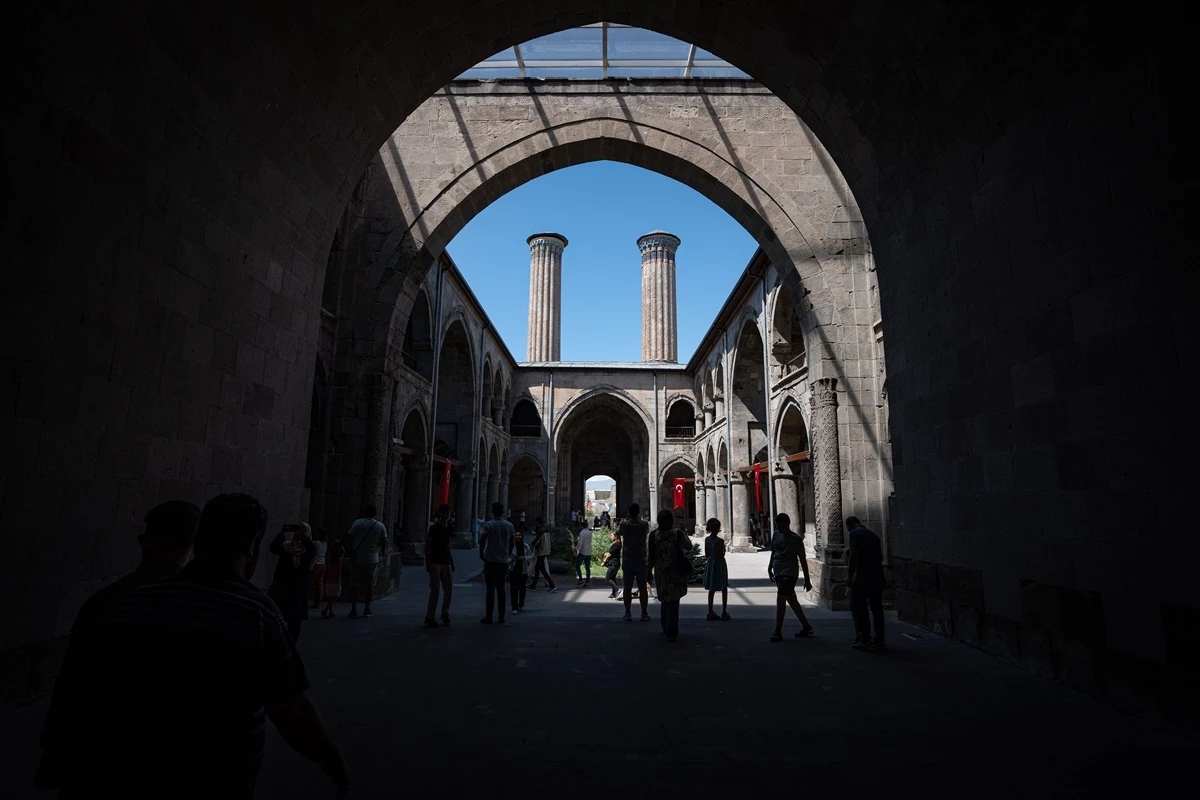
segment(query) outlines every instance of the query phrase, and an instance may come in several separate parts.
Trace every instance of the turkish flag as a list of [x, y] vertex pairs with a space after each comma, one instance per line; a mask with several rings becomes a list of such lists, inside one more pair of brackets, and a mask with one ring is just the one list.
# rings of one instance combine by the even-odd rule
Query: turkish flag
[[686, 479], [676, 478], [673, 484], [673, 509], [680, 509], [685, 508], [685, 489]]
[[754, 479], [754, 486], [756, 507], [758, 512], [762, 512], [760, 480], [760, 466], [756, 463], [753, 467]]
[[448, 503], [450, 491], [451, 469], [451, 462], [447, 459], [444, 463], [444, 468], [439, 495], [439, 505]]

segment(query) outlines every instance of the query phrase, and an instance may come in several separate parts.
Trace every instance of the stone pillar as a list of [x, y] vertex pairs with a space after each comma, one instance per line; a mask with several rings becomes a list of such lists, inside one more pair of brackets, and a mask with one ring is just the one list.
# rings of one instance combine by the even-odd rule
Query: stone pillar
[[728, 477], [723, 475], [717, 475], [715, 480], [714, 495], [714, 501], [715, 515], [719, 520], [727, 542], [731, 542], [733, 533], [729, 510], [728, 493]]
[[399, 515], [403, 474], [403, 458], [398, 441], [389, 441], [387, 449], [387, 453], [383, 502], [379, 517], [393, 534], [398, 533], [403, 525], [403, 520]]
[[637, 241], [642, 260], [642, 361], [676, 363], [678, 359], [676, 293], [676, 252], [681, 242], [677, 236], [660, 231], [655, 231], [640, 237]]
[[751, 503], [750, 494], [753, 490], [752, 478], [747, 479], [745, 475], [735, 472], [730, 475], [730, 482], [732, 487], [733, 503], [731, 519], [731, 550], [738, 552], [752, 552], [756, 550], [751, 537], [752, 531], [750, 523], [751, 517]]
[[363, 467], [363, 484], [361, 505], [372, 504], [379, 508], [383, 508], [389, 427], [388, 422], [391, 393], [391, 381], [381, 374], [375, 373], [366, 376], [368, 395], [368, 409], [366, 439]]
[[[499, 483], [498, 495], [495, 501], [503, 504], [506, 511], [512, 510], [509, 507], [509, 500], [510, 486], [508, 476], [503, 476]], [[489, 519], [491, 514], [490, 505], [488, 509]]]
[[714, 397], [714, 401], [715, 419], [723, 419], [725, 415], [724, 400], [723, 395], [717, 393]]
[[714, 406], [710, 404], [703, 407], [703, 411], [704, 429], [707, 429], [713, 425], [715, 419], [714, 412]]
[[791, 529], [799, 533], [804, 533], [803, 520], [800, 515], [800, 509], [797, 498], [798, 483], [793, 475], [789, 472], [779, 472], [773, 475], [776, 506], [777, 513], [787, 513], [791, 522]]
[[492, 398], [491, 403], [491, 415], [493, 423], [501, 427], [503, 423], [502, 417], [503, 413], [503, 402], [502, 398], [497, 396]]
[[487, 493], [482, 508], [485, 514], [484, 520], [490, 517], [491, 511], [491, 504], [497, 501], [507, 503], [506, 499], [500, 497], [500, 482], [498, 476], [493, 474], [489, 476], [487, 483]]
[[704, 415], [700, 412], [697, 412], [694, 418], [694, 436], [700, 436], [706, 428], [705, 419]]
[[561, 275], [563, 250], [567, 245], [567, 238], [550, 232], [531, 235], [527, 240], [530, 250], [530, 291], [527, 360], [531, 362], [559, 361], [561, 350]]
[[822, 604], [835, 609], [848, 608], [845, 557], [845, 537], [841, 497], [840, 451], [837, 416], [837, 380], [832, 378], [816, 380], [812, 385], [811, 408], [810, 457], [812, 461], [815, 502], [815, 527], [818, 539], [824, 543], [817, 555], [820, 565], [816, 583]]
[[708, 518], [706, 488], [702, 480], [698, 478], [694, 484], [695, 492], [696, 516], [696, 522], [697, 532], [703, 532], [705, 524]]
[[[707, 522], [707, 518], [715, 517], [720, 519], [719, 507], [717, 500], [717, 488], [714, 482], [710, 481], [705, 485], [704, 498], [705, 496], [706, 517], [705, 522]], [[728, 529], [723, 527], [728, 538]]]
[[469, 548], [473, 546], [473, 540], [471, 532], [471, 521], [475, 515], [472, 506], [475, 490], [475, 470], [469, 469], [463, 469], [460, 473], [455, 508], [456, 524], [454, 533], [453, 546], [459, 548]]

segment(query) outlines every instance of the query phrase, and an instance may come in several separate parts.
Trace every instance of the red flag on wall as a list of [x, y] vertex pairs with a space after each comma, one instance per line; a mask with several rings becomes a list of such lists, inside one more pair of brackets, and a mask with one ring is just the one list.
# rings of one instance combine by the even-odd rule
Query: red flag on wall
[[758, 512], [762, 512], [760, 477], [760, 466], [756, 463], [753, 467], [754, 479], [754, 487], [756, 507]]
[[447, 459], [444, 463], [444, 468], [439, 495], [439, 504], [447, 504], [449, 500], [451, 472], [451, 462]]
[[685, 508], [685, 487], [686, 479], [676, 478], [673, 483], [673, 509], [680, 509]]

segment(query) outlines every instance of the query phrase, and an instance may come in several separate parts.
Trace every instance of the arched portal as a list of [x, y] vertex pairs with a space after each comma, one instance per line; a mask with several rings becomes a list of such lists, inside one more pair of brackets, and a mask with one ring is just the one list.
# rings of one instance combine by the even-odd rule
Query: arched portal
[[621, 516], [626, 515], [628, 503], [637, 502], [645, 509], [649, 509], [648, 490], [650, 485], [649, 456], [650, 437], [644, 420], [627, 400], [614, 393], [600, 392], [567, 409], [555, 435], [557, 460], [557, 485], [555, 514], [560, 519], [569, 516], [572, 504], [578, 504], [585, 495], [585, 480], [593, 474], [610, 475], [616, 481], [616, 494], [623, 506], [618, 509]]
[[733, 441], [730, 449], [734, 469], [741, 469], [753, 462], [753, 457], [766, 446], [766, 400], [764, 390], [763, 343], [757, 327], [753, 322], [747, 322], [740, 333], [734, 353], [734, 364], [732, 374], [732, 395], [729, 408]]
[[[659, 483], [659, 509], [672, 510], [676, 525], [691, 535], [697, 523], [697, 507], [695, 487], [696, 472], [686, 460], [680, 459], [670, 464], [663, 470]], [[675, 508], [675, 493], [674, 489], [676, 480], [683, 480], [682, 500], [683, 508]]]
[[414, 409], [407, 415], [400, 433], [400, 445], [402, 452], [399, 485], [394, 495], [399, 501], [393, 518], [399, 521], [400, 530], [396, 532], [400, 541], [401, 559], [403, 563], [421, 563], [423, 559], [423, 545], [426, 528], [427, 505], [430, 495], [430, 461], [427, 454], [428, 442], [426, 426], [419, 412]]
[[691, 402], [682, 398], [672, 401], [665, 423], [665, 437], [670, 438], [691, 438], [696, 434], [695, 427], [695, 409]]
[[458, 466], [451, 473], [449, 502], [454, 512], [456, 538], [459, 545], [469, 542], [475, 502], [474, 463], [473, 449], [476, 418], [476, 372], [470, 343], [464, 324], [457, 320], [451, 323], [444, 334], [438, 369], [438, 389], [435, 422], [435, 453], [451, 460]]
[[540, 437], [542, 433], [542, 425], [540, 416], [534, 403], [529, 398], [521, 398], [513, 409], [510, 431], [513, 436], [522, 437]]
[[813, 504], [811, 500], [811, 467], [808, 460], [809, 447], [807, 429], [799, 407], [793, 402], [787, 402], [777, 428], [776, 462], [772, 471], [777, 510], [790, 516], [793, 531], [806, 533], [806, 542], [810, 549], [815, 545], [815, 537], [807, 535], [813, 531]]
[[520, 512], [525, 512], [527, 524], [531, 524], [536, 518], [545, 516], [546, 497], [544, 475], [540, 464], [533, 457], [523, 456], [514, 462], [509, 478], [508, 508], [512, 513], [514, 525]]
[[433, 350], [431, 334], [430, 308], [428, 298], [423, 290], [419, 290], [415, 299], [406, 324], [403, 342], [401, 348], [401, 360], [405, 366], [427, 380], [432, 380], [433, 364]]
[[807, 365], [807, 356], [802, 328], [798, 311], [787, 286], [780, 286], [777, 292], [771, 330], [771, 372], [772, 382], [777, 381], [806, 369]]

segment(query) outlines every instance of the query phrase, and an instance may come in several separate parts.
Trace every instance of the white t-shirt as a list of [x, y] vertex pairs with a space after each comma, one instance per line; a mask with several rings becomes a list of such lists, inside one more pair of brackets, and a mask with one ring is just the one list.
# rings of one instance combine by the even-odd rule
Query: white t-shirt
[[585, 528], [579, 532], [577, 539], [577, 555], [592, 556], [592, 534], [589, 529]]
[[328, 545], [328, 541], [313, 540], [314, 552], [314, 565], [325, 565]]

